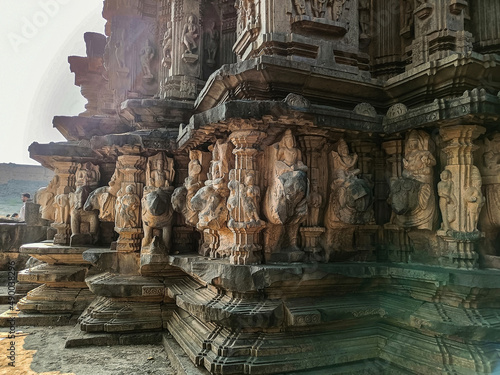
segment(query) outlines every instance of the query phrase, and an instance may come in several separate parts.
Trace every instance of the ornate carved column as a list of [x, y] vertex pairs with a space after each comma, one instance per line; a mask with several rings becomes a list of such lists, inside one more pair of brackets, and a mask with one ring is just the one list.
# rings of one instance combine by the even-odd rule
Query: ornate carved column
[[243, 130], [239, 131], [234, 131], [229, 138], [236, 148], [232, 151], [235, 156], [235, 167], [230, 173], [230, 180], [228, 186], [231, 192], [227, 203], [230, 214], [230, 218], [228, 226], [234, 234], [234, 244], [229, 261], [233, 264], [260, 264], [262, 257], [261, 252], [262, 246], [258, 235], [265, 226], [265, 222], [261, 220], [259, 211], [261, 194], [257, 178], [258, 174], [256, 170], [255, 157], [258, 151], [254, 146], [267, 135], [266, 133], [255, 130]]
[[484, 199], [481, 189], [482, 181], [479, 169], [473, 165], [473, 151], [478, 147], [472, 142], [485, 132], [485, 128], [474, 125], [461, 125], [441, 128], [439, 132], [446, 145], [443, 149], [447, 157], [446, 167], [441, 174], [441, 180], [438, 185], [439, 203], [443, 219], [443, 224], [437, 234], [444, 240], [446, 247], [443, 256], [450, 258], [451, 265], [461, 268], [473, 268], [477, 266], [478, 255], [474, 252], [475, 243], [482, 237], [477, 227], [480, 212], [484, 204]]
[[141, 200], [144, 184], [144, 170], [146, 163], [146, 158], [138, 155], [123, 155], [118, 157], [117, 168], [119, 168], [122, 174], [121, 187], [117, 200], [116, 206], [115, 225], [115, 231], [120, 234], [117, 243], [117, 250], [123, 252], [132, 252], [140, 250], [143, 229], [140, 218]]
[[78, 167], [78, 166], [75, 162], [54, 162], [55, 166], [55, 174], [59, 182], [56, 195], [54, 199], [55, 211], [55, 219], [51, 227], [57, 230], [57, 232], [54, 238], [54, 244], [67, 245], [69, 244], [71, 233], [71, 226], [69, 194], [75, 190], [75, 173]]

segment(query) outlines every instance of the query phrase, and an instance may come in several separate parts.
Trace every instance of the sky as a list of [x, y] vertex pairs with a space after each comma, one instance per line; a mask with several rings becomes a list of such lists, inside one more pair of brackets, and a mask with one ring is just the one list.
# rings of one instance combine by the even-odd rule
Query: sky
[[85, 43], [82, 35], [88, 31], [103, 33], [105, 21], [101, 16], [103, 0], [0, 0], [0, 163], [39, 164], [29, 158], [28, 147], [33, 142], [44, 143], [64, 141], [64, 137], [52, 126], [52, 118], [57, 115], [75, 116], [84, 111], [86, 102], [80, 93], [80, 88], [74, 85], [74, 74], [70, 72], [67, 56], [85, 56]]

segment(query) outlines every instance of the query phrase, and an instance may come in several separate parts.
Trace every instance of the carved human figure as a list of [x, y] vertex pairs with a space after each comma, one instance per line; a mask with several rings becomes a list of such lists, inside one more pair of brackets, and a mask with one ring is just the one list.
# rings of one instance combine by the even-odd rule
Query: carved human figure
[[173, 181], [174, 168], [173, 167], [173, 159], [166, 160], [168, 165], [165, 165], [165, 161], [162, 155], [161, 156], [153, 160], [149, 165], [149, 178], [148, 185], [157, 188], [166, 187], [170, 186], [170, 181]]
[[150, 41], [148, 40], [147, 40], [144, 47], [141, 49], [140, 54], [140, 60], [142, 68], [143, 78], [148, 79], [154, 78], [153, 77], [153, 76], [151, 68], [152, 61], [155, 55], [155, 50]]
[[330, 0], [331, 4], [331, 17], [333, 21], [339, 21], [341, 18], [343, 13], [344, 7], [344, 5], [347, 0]]
[[300, 15], [305, 15], [306, 13], [306, 9], [305, 0], [292, 0], [293, 5], [297, 14]]
[[370, 0], [359, 0], [359, 4], [358, 8], [359, 14], [359, 20], [360, 36], [363, 37], [368, 37], [370, 34]]
[[435, 194], [433, 186], [433, 168], [436, 164], [436, 160], [430, 150], [430, 138], [428, 134], [421, 130], [412, 130], [408, 136], [405, 147], [405, 155], [403, 161], [403, 167], [402, 177], [394, 182], [391, 187], [391, 193], [390, 198], [392, 209], [396, 214], [393, 218], [394, 223], [403, 227], [415, 227], [419, 229], [428, 229], [432, 230], [437, 221], [436, 202]]
[[411, 26], [413, 22], [414, 1], [415, 0], [403, 0], [403, 8], [402, 6], [403, 12], [403, 28], [407, 28]]
[[307, 173], [308, 168], [302, 161], [302, 155], [300, 150], [296, 146], [295, 139], [290, 129], [287, 129], [280, 142], [272, 146], [276, 151], [276, 159], [272, 171], [272, 179], [266, 193], [266, 201], [264, 208], [266, 216], [270, 223], [274, 225], [284, 226], [285, 235], [284, 240], [290, 249], [297, 249], [297, 234], [299, 225], [307, 218], [307, 188], [308, 184]]
[[347, 144], [342, 137], [337, 144], [337, 151], [333, 150], [331, 153], [333, 161], [331, 192], [326, 217], [327, 227], [332, 228], [336, 227], [336, 222], [341, 222], [349, 224], [367, 224], [373, 220], [373, 211], [371, 207], [373, 199], [371, 188], [366, 180], [357, 178], [360, 170], [355, 168], [358, 158], [356, 153], [349, 154], [349, 149]]
[[216, 56], [219, 46], [220, 35], [215, 21], [211, 21], [209, 29], [206, 32], [206, 42], [205, 42], [207, 53], [207, 64], [211, 67], [215, 66], [216, 60]]
[[308, 227], [313, 227], [318, 226], [319, 220], [319, 215], [320, 209], [323, 203], [323, 198], [318, 191], [318, 185], [316, 181], [311, 184], [311, 191], [309, 197], [308, 204], [308, 208], [309, 214], [306, 223]]
[[247, 222], [260, 222], [259, 212], [260, 194], [260, 188], [255, 185], [255, 178], [254, 173], [250, 172], [245, 176], [244, 192], [242, 198], [242, 205], [244, 213], [245, 218]]
[[55, 217], [54, 203], [54, 199], [57, 193], [57, 188], [59, 183], [59, 179], [56, 174], [49, 183], [47, 187], [41, 188], [38, 190], [35, 196], [35, 202], [40, 205], [40, 211], [42, 219], [45, 219], [50, 221], [54, 221]]
[[485, 202], [484, 197], [481, 191], [481, 187], [482, 183], [481, 179], [481, 175], [477, 167], [473, 166], [471, 168], [471, 185], [466, 188], [463, 199], [465, 200], [467, 209], [467, 213], [468, 227], [470, 231], [477, 231], [477, 226], [480, 213], [483, 206]]
[[195, 22], [195, 15], [189, 15], [186, 23], [183, 29], [183, 43], [185, 47], [185, 51], [190, 54], [194, 53], [198, 48], [199, 29]]
[[55, 214], [54, 223], [59, 224], [70, 224], [70, 206], [69, 193], [73, 190], [69, 187], [65, 187], [64, 193], [56, 195], [54, 199]]
[[239, 204], [240, 188], [240, 184], [236, 177], [236, 170], [232, 169], [229, 173], [229, 179], [228, 188], [230, 192], [227, 202], [227, 205], [232, 217], [236, 217], [235, 211]]
[[234, 4], [235, 9], [236, 7], [237, 15], [237, 34], [239, 35], [242, 33], [246, 26], [246, 19], [244, 7], [244, 0], [236, 0]]
[[167, 24], [165, 33], [164, 33], [162, 45], [163, 45], [163, 52], [162, 65], [166, 67], [166, 68], [170, 68], [172, 60], [171, 52], [172, 50], [172, 25], [170, 21], [168, 21]]
[[311, 8], [313, 17], [321, 18], [325, 18], [326, 4], [327, 0], [311, 0]]
[[452, 172], [446, 169], [441, 172], [441, 180], [437, 185], [439, 200], [439, 206], [441, 211], [443, 223], [441, 229], [446, 232], [450, 229], [450, 224], [456, 220], [456, 209], [457, 203], [456, 198], [454, 194], [454, 188], [452, 178]]
[[256, 21], [256, 9], [254, 0], [244, 0], [246, 6], [245, 7], [245, 11], [247, 20], [247, 24], [250, 25], [254, 24]]
[[136, 193], [135, 185], [130, 184], [126, 187], [124, 195], [118, 199], [119, 205], [117, 220], [117, 227], [122, 228], [135, 228], [139, 226], [139, 215], [140, 207], [141, 203], [139, 197]]

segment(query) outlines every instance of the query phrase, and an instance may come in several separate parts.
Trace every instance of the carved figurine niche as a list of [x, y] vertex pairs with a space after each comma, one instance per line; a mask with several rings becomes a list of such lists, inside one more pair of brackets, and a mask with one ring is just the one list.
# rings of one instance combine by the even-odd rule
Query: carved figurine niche
[[264, 222], [260, 218], [259, 213], [261, 195], [260, 188], [256, 183], [255, 179], [256, 179], [254, 171], [248, 171], [242, 184], [236, 178], [236, 170], [232, 169], [229, 174], [229, 181], [228, 186], [230, 193], [227, 202], [227, 206], [229, 210], [232, 223], [230, 226], [235, 226], [234, 222], [245, 223], [246, 226], [263, 226]]
[[[171, 239], [173, 210], [171, 200], [172, 193], [174, 189], [172, 185], [175, 176], [174, 163], [173, 159], [166, 157], [162, 152], [149, 158], [146, 171], [146, 185], [144, 189], [142, 201], [142, 219], [144, 234], [142, 242], [142, 251], [169, 251], [171, 246]], [[153, 235], [155, 230], [161, 232], [161, 237]]]
[[405, 153], [403, 161], [403, 168], [402, 177], [392, 183], [389, 200], [394, 214], [392, 220], [393, 223], [405, 228], [412, 228], [433, 230], [437, 222], [436, 197], [434, 190], [433, 179], [433, 168], [436, 164], [436, 160], [432, 152], [434, 144], [427, 133], [421, 130], [413, 130], [408, 134], [405, 146]]
[[163, 50], [162, 65], [168, 69], [170, 69], [172, 62], [172, 58], [171, 54], [172, 50], [172, 22], [168, 21], [166, 26], [166, 30], [164, 34], [163, 39], [162, 46], [163, 44]]
[[69, 200], [71, 209], [70, 213], [71, 217], [71, 229], [72, 233], [71, 240], [71, 245], [90, 243], [95, 243], [98, 239], [97, 235], [99, 226], [98, 215], [97, 211], [88, 211], [84, 210], [84, 206], [90, 194], [98, 185], [100, 178], [99, 166], [90, 163], [80, 164], [75, 175], [75, 192], [69, 194]]
[[366, 39], [370, 37], [370, 0], [359, 0], [359, 4], [358, 8], [359, 14], [359, 31], [360, 39]]
[[485, 246], [485, 250], [488, 255], [499, 255], [499, 245], [496, 240], [500, 232], [500, 133], [494, 133], [491, 139], [485, 138], [479, 165], [482, 177], [483, 183], [484, 198], [485, 202], [484, 208], [481, 212], [479, 222], [481, 230], [485, 233], [486, 241]]
[[340, 21], [343, 15], [345, 4], [345, 3], [350, 0], [330, 0], [331, 6], [331, 19], [334, 21]]
[[199, 38], [199, 29], [196, 18], [193, 14], [190, 14], [187, 19], [186, 23], [184, 25], [182, 35], [182, 43], [184, 47], [184, 52], [182, 57], [185, 62], [190, 64], [194, 63], [198, 60]]
[[307, 200], [308, 183], [307, 172], [308, 168], [302, 161], [301, 151], [296, 146], [296, 142], [291, 130], [287, 129], [280, 142], [271, 146], [269, 184], [265, 197], [264, 212], [270, 224], [267, 229], [266, 252], [279, 252], [283, 246], [287, 252], [299, 250], [297, 243], [299, 225], [306, 220], [308, 215]]
[[350, 224], [368, 224], [374, 221], [374, 215], [372, 206], [373, 202], [373, 196], [370, 184], [364, 179], [356, 177], [361, 171], [355, 168], [358, 158], [356, 153], [349, 154], [349, 149], [347, 144], [344, 139], [340, 139], [337, 144], [337, 151], [332, 151], [333, 167], [331, 173], [332, 179], [330, 196], [325, 219], [326, 226], [329, 228], [335, 228], [339, 222]]
[[457, 200], [454, 193], [454, 186], [452, 178], [452, 174], [450, 170], [446, 169], [441, 172], [441, 180], [437, 185], [439, 200], [439, 206], [441, 211], [442, 217], [442, 221], [441, 230], [447, 233], [450, 229], [450, 223], [453, 223], [456, 219]]

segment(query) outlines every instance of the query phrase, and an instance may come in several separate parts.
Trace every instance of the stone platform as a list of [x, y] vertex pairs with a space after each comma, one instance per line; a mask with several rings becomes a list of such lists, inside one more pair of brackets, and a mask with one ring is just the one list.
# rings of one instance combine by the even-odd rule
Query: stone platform
[[[319, 373], [338, 374], [368, 371], [379, 374], [393, 373], [402, 374], [439, 374], [451, 372], [458, 374], [490, 374], [496, 366], [500, 349], [500, 288], [497, 284], [500, 270], [462, 270], [420, 265], [381, 263], [280, 264], [247, 266], [231, 265], [227, 260], [210, 260], [201, 256], [177, 255], [169, 257], [169, 265], [178, 269], [169, 277], [122, 276], [106, 273], [86, 279], [91, 289], [101, 295], [80, 318], [80, 329], [86, 331], [76, 334], [68, 341], [67, 346], [100, 345], [107, 343], [148, 342], [156, 334], [166, 328], [171, 336], [165, 336], [163, 341], [172, 360], [179, 362], [180, 374], [206, 374], [205, 370], [215, 374], [310, 374]], [[185, 367], [186, 354], [194, 368]], [[144, 295], [144, 290], [155, 291], [154, 295]]]

